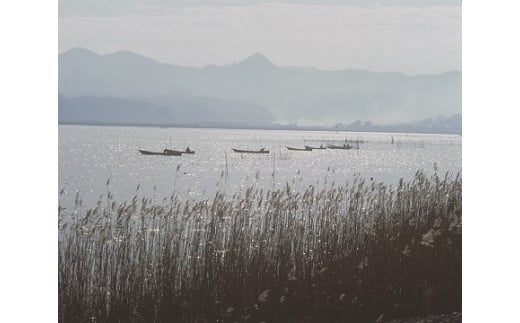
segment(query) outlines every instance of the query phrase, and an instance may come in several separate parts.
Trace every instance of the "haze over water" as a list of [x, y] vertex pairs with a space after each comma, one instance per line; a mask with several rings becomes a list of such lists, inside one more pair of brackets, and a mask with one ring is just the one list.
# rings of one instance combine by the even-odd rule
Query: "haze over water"
[[[420, 169], [432, 174], [435, 163], [440, 173], [461, 171], [461, 136], [454, 135], [359, 133], [264, 130], [167, 128], [87, 126], [59, 125], [59, 190], [64, 190], [59, 202], [64, 206], [72, 204], [78, 192], [84, 206], [94, 206], [102, 194], [109, 192], [120, 202], [128, 200], [135, 195], [160, 198], [169, 197], [174, 191], [182, 197], [197, 199], [212, 198], [217, 190], [230, 195], [241, 192], [253, 184], [268, 189], [285, 187], [287, 183], [296, 190], [312, 184], [320, 187], [343, 184], [359, 176], [392, 185], [397, 184], [400, 178], [409, 179]], [[362, 141], [358, 150], [339, 150], [287, 151], [286, 146], [303, 148], [305, 144], [313, 146], [330, 143], [342, 144], [345, 139]], [[167, 148], [183, 150], [188, 146], [197, 152], [193, 155], [173, 156], [145, 156], [138, 153], [138, 149], [161, 151]], [[232, 152], [232, 148], [247, 149], [259, 149], [263, 147], [270, 150], [270, 154], [240, 154]]]

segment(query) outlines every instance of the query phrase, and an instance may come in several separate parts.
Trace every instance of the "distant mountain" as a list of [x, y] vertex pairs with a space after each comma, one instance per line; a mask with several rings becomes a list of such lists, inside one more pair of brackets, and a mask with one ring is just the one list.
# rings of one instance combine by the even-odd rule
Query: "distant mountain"
[[260, 53], [255, 53], [249, 57], [235, 65], [234, 64], [234, 69], [240, 69], [251, 72], [255, 73], [260, 72], [264, 72], [268, 70], [272, 70], [277, 69], [277, 66], [272, 63], [269, 59]]
[[460, 114], [447, 117], [438, 117], [421, 120], [416, 122], [387, 125], [380, 125], [367, 121], [356, 121], [350, 124], [337, 124], [333, 126], [300, 126], [296, 124], [282, 125], [273, 122], [273, 116], [265, 109], [242, 103], [231, 103], [224, 101], [217, 101], [200, 98], [178, 98], [179, 102], [173, 107], [161, 106], [142, 101], [110, 97], [104, 97], [84, 96], [71, 98], [59, 94], [59, 124], [66, 124], [129, 125], [144, 126], [178, 126], [240, 128], [246, 127], [268, 129], [297, 130], [319, 130], [365, 132], [401, 132], [462, 134], [462, 118]]
[[259, 109], [264, 108], [272, 113], [278, 122], [304, 122], [308, 124], [332, 124], [340, 122], [346, 124], [359, 120], [369, 120], [382, 125], [417, 121], [438, 116], [448, 116], [461, 113], [461, 73], [456, 71], [435, 75], [424, 75], [410, 76], [399, 73], [378, 73], [360, 70], [322, 71], [310, 68], [278, 67], [262, 54], [257, 53], [234, 65], [197, 68], [163, 64], [130, 52], [118, 52], [106, 55], [100, 55], [84, 49], [77, 48], [59, 55], [59, 93], [69, 97], [89, 96], [112, 97], [142, 101], [150, 104], [170, 107], [174, 104], [180, 104], [179, 98], [205, 97], [210, 110], [212, 104], [208, 101], [235, 102], [239, 112], [240, 105], [247, 106], [246, 102]]
[[158, 105], [139, 100], [109, 97], [84, 96], [71, 98], [60, 95], [58, 101], [59, 109], [58, 113], [59, 123], [130, 125], [199, 126], [221, 126], [235, 127], [239, 126], [256, 127], [266, 127], [272, 125], [274, 118], [271, 113], [263, 108], [247, 103], [214, 99], [191, 97], [179, 97], [171, 98], [168, 106]]

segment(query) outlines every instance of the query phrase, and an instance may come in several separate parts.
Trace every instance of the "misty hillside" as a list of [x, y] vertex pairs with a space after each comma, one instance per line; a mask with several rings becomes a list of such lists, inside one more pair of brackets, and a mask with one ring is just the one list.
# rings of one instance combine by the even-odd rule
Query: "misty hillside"
[[118, 52], [106, 55], [100, 55], [84, 49], [77, 48], [59, 55], [59, 92], [67, 97], [90, 96], [105, 96], [144, 101], [154, 105], [169, 106], [176, 102], [178, 97], [204, 97], [208, 100], [218, 100], [248, 102], [256, 107], [262, 107], [270, 111], [278, 121], [295, 122], [305, 121], [314, 124], [325, 123], [332, 124], [337, 122], [348, 123], [358, 120], [369, 120], [381, 124], [410, 122], [438, 116], [447, 116], [461, 113], [461, 72], [450, 72], [438, 75], [409, 76], [398, 73], [378, 73], [360, 70], [322, 71], [306, 68], [286, 68], [278, 67], [262, 54], [257, 53], [237, 64], [226, 66], [212, 66], [201, 68], [183, 67], [159, 63], [145, 57], [129, 52]]
[[424, 119], [416, 122], [408, 123], [401, 123], [389, 125], [378, 125], [367, 121], [363, 122], [359, 120], [348, 125], [336, 125], [336, 130], [372, 132], [396, 132], [419, 133], [433, 133], [456, 134], [462, 134], [462, 114], [456, 114], [451, 116], [442, 116]]
[[83, 96], [70, 98], [59, 94], [58, 107], [58, 118], [59, 123], [130, 125], [187, 125], [210, 126], [235, 126], [240, 125], [254, 127], [270, 126], [275, 119], [270, 112], [260, 107], [248, 103], [227, 101], [215, 99], [188, 97], [178, 97], [172, 98], [167, 106], [158, 105], [139, 100], [109, 97]]

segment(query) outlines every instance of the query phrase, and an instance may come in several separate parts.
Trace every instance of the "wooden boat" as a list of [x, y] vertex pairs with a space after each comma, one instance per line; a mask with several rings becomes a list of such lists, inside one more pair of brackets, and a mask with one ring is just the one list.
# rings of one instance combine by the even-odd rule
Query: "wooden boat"
[[306, 148], [298, 148], [288, 147], [289, 146], [285, 147], [289, 150], [296, 151], [312, 151], [312, 149], [310, 148], [304, 147]]
[[327, 148], [332, 149], [341, 149], [346, 150], [354, 148], [352, 146], [348, 144], [344, 144], [343, 146], [331, 145], [327, 145]]
[[162, 152], [154, 152], [138, 149], [141, 154], [146, 155], [153, 155], [172, 156], [180, 156], [183, 155], [179, 152], [171, 150], [166, 149]]
[[168, 152], [168, 153], [179, 154], [195, 154], [195, 151], [190, 150], [188, 149], [184, 151], [174, 150], [166, 149], [164, 150]]
[[183, 154], [183, 152], [182, 151], [172, 150], [170, 149], [166, 149], [164, 150], [165, 154], [179, 156]]
[[236, 153], [251, 153], [268, 154], [269, 152], [269, 150], [265, 150], [265, 148], [263, 148], [259, 150], [253, 151], [255, 150], [246, 150], [236, 149], [232, 148], [232, 150]]
[[304, 146], [306, 148], [311, 150], [322, 149], [326, 149], [328, 148], [322, 145], [319, 146], [321, 147], [317, 147], [307, 146], [308, 145]]

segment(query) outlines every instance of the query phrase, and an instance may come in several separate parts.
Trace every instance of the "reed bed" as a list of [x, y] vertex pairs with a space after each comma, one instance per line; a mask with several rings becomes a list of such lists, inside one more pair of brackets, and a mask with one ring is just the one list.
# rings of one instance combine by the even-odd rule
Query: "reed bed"
[[394, 187], [358, 178], [349, 184], [319, 189], [312, 185], [295, 192], [289, 185], [283, 190], [265, 190], [254, 186], [230, 198], [218, 192], [212, 200], [182, 201], [176, 196], [160, 200], [134, 197], [131, 201], [117, 203], [110, 194], [100, 200], [95, 208], [83, 210], [79, 199], [74, 209], [59, 209], [59, 316], [61, 322], [366, 322], [407, 316], [461, 311], [461, 179], [460, 175], [430, 176], [418, 171], [413, 181], [401, 182]]

